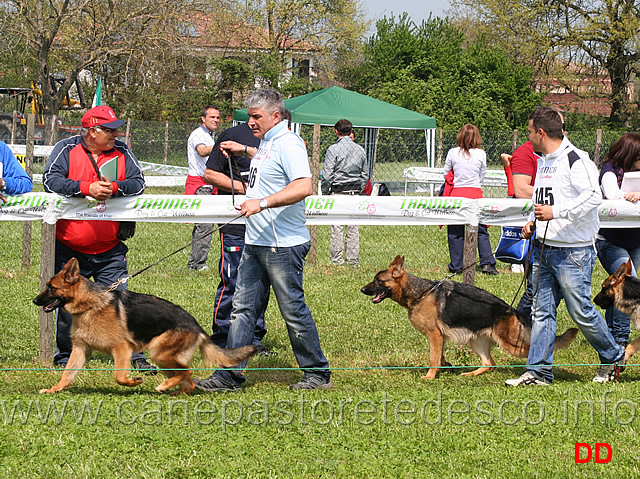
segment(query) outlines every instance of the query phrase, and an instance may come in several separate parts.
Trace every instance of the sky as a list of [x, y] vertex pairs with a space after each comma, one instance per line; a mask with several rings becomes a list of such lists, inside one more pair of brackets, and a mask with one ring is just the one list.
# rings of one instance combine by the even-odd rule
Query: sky
[[433, 16], [445, 17], [444, 11], [450, 8], [449, 0], [360, 0], [367, 15], [367, 18], [374, 21], [373, 30], [375, 30], [375, 20], [382, 18], [384, 16], [391, 16], [392, 12], [395, 17], [400, 16], [403, 12], [407, 12], [410, 18], [417, 24], [429, 17], [429, 13], [432, 12]]

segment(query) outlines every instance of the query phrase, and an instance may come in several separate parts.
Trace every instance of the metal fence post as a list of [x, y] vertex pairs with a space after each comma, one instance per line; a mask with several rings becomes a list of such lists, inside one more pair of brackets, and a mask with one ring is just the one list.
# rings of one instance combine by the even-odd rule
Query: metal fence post
[[167, 165], [168, 150], [169, 130], [169, 123], [167, 120], [165, 123], [164, 148], [163, 163], [163, 164]]
[[443, 145], [443, 131], [441, 127], [439, 130], [438, 128], [438, 136], [437, 157], [437, 165], [435, 165], [439, 168], [442, 167]]

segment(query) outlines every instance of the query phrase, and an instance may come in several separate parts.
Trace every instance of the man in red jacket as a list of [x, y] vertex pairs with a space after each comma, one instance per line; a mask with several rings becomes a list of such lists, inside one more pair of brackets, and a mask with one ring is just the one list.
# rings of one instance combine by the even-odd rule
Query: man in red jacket
[[[80, 135], [59, 141], [53, 148], [44, 170], [43, 181], [45, 191], [68, 197], [90, 197], [102, 202], [112, 197], [132, 196], [142, 194], [145, 187], [144, 178], [139, 163], [127, 145], [117, 139], [119, 129], [125, 122], [118, 119], [109, 106], [98, 106], [88, 110], [82, 118], [82, 127]], [[119, 238], [120, 223], [115, 221], [79, 220], [58, 220], [56, 231], [55, 272], [60, 271], [72, 256], [79, 260], [82, 275], [93, 279], [98, 283], [107, 286], [128, 275], [126, 255], [128, 248]], [[54, 364], [65, 367], [71, 352], [71, 316], [59, 308], [56, 317], [56, 350], [54, 356]], [[132, 366], [143, 371], [157, 373], [156, 368], [149, 364], [142, 353], [135, 353], [132, 357]], [[121, 283], [117, 289], [127, 289], [127, 283]]]

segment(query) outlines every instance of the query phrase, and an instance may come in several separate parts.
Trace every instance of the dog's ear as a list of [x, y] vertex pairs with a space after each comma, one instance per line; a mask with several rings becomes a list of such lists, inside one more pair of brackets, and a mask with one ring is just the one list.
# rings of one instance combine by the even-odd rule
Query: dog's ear
[[625, 274], [628, 276], [632, 276], [632, 261], [630, 258], [625, 265]]
[[628, 262], [621, 265], [616, 272], [612, 275], [612, 279], [617, 282], [624, 278], [627, 275], [631, 275], [631, 260], [628, 261]]
[[397, 278], [401, 276], [404, 272], [404, 256], [397, 255], [393, 262], [392, 262], [390, 267], [392, 270], [392, 276], [393, 278]]
[[64, 274], [64, 278], [67, 283], [74, 284], [79, 280], [80, 276], [80, 269], [78, 260], [73, 256], [66, 264], [63, 269]]

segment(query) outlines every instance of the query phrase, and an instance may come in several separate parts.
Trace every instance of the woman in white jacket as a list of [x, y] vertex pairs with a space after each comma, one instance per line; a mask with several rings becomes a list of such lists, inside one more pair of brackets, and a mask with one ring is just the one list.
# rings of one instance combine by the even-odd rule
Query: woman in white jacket
[[[459, 131], [456, 141], [457, 146], [449, 151], [446, 158], [444, 170], [445, 177], [453, 170], [453, 187], [448, 196], [470, 198], [475, 199], [483, 197], [481, 188], [486, 172], [486, 153], [481, 147], [482, 140], [478, 128], [471, 124], [466, 124]], [[465, 229], [464, 225], [448, 225], [448, 238], [450, 257], [451, 261], [448, 266], [450, 273], [460, 273], [463, 269], [463, 264]], [[480, 259], [481, 271], [486, 274], [497, 275], [496, 261], [492, 254], [492, 249], [486, 225], [478, 225], [478, 248]]]

